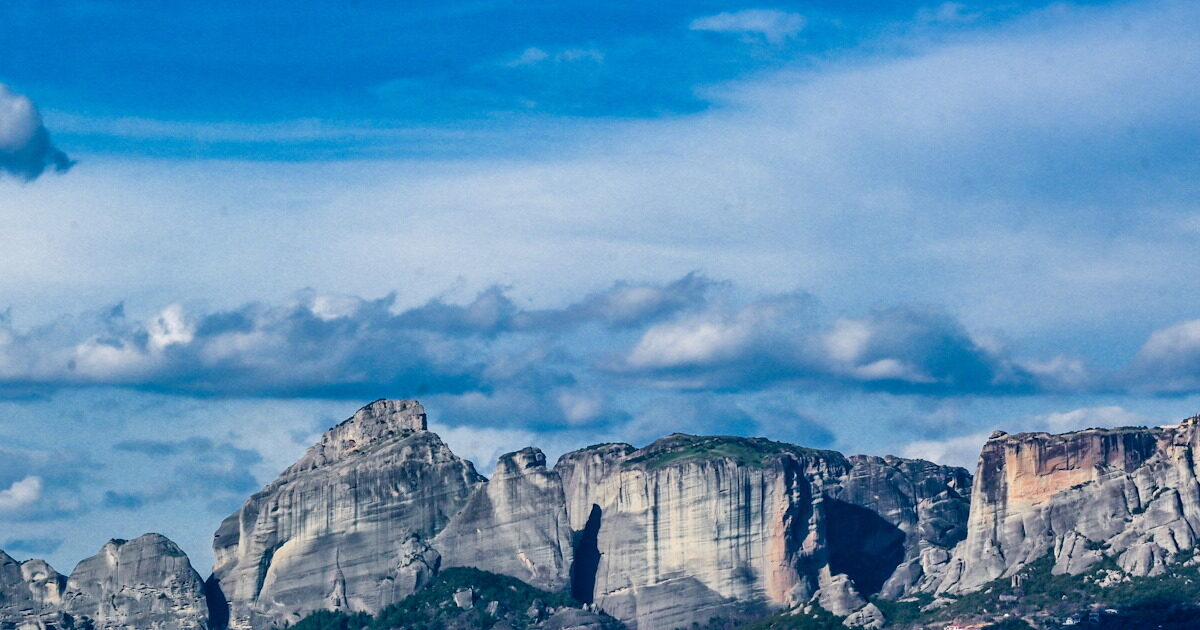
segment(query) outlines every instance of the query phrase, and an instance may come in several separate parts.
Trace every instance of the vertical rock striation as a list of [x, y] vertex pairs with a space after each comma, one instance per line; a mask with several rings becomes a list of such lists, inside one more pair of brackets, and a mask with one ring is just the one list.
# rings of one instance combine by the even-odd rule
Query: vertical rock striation
[[1108, 554], [1129, 574], [1138, 576], [1157, 575], [1180, 551], [1194, 547], [1200, 527], [1200, 484], [1197, 480], [1200, 419], [1193, 417], [1175, 426], [1148, 428], [1091, 429], [1064, 434], [1030, 433], [1011, 435], [997, 431], [983, 448], [976, 477], [966, 540], [957, 548], [943, 578], [935, 586], [938, 592], [958, 593], [976, 589], [992, 579], [1012, 575], [1031, 562], [1050, 554], [1054, 559], [1053, 572], [1077, 574], [1090, 570]]
[[464, 507], [432, 542], [442, 555], [443, 566], [468, 566], [516, 577], [545, 590], [558, 591], [567, 588], [572, 557], [571, 530], [568, 520], [562, 483], [557, 473], [546, 468], [546, 457], [540, 450], [531, 447], [500, 457], [493, 475], [486, 485], [477, 488]]
[[[847, 614], [867, 605], [863, 595], [880, 591], [898, 567], [908, 565], [906, 576], [890, 586], [896, 592], [907, 592], [921, 577], [919, 555], [929, 549], [947, 550], [961, 538], [969, 476], [965, 471], [893, 458], [847, 458], [835, 452], [808, 449], [757, 438], [703, 437], [673, 434], [639, 450], [627, 445], [599, 445], [564, 455], [555, 467], [563, 481], [569, 518], [582, 543], [594, 537], [596, 565], [575, 573], [575, 581], [589, 586], [576, 593], [635, 628], [667, 628], [707, 622], [713, 616], [759, 613], [767, 608], [797, 605], [814, 599], [834, 613]], [[577, 564], [588, 556], [576, 549]]]
[[207, 630], [208, 616], [203, 581], [181, 549], [173, 542], [158, 534], [147, 534], [131, 541], [117, 540], [108, 541], [98, 554], [79, 563], [68, 579], [62, 601], [62, 610], [85, 624], [89, 621], [98, 630], [137, 628], [141, 630]]
[[373, 612], [408, 595], [436, 574], [441, 559], [429, 541], [451, 521], [485, 479], [477, 474], [472, 464], [454, 455], [436, 434], [427, 431], [425, 411], [416, 401], [377, 400], [331, 430], [299, 460], [222, 523], [214, 538], [214, 588], [219, 588], [228, 602], [230, 628], [263, 628], [295, 622], [316, 609], [332, 609]]
[[39, 628], [46, 621], [52, 621], [60, 611], [66, 579], [43, 560], [30, 560], [19, 562], [0, 550], [0, 628], [19, 628], [24, 627]]

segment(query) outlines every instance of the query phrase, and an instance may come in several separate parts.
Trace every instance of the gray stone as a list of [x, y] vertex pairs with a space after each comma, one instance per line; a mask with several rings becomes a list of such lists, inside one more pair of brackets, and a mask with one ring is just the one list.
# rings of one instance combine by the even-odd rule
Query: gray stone
[[886, 619], [881, 610], [872, 603], [868, 603], [863, 607], [847, 616], [843, 622], [844, 625], [851, 628], [864, 628], [870, 630], [876, 630], [883, 627], [886, 623]]
[[466, 504], [431, 543], [442, 553], [443, 566], [468, 566], [515, 577], [545, 590], [557, 591], [567, 588], [572, 557], [571, 531], [567, 517], [563, 488], [558, 473], [547, 469], [545, 455], [539, 450], [531, 447], [500, 456], [493, 475], [486, 485], [479, 486]]
[[927, 577], [922, 557], [935, 561], [934, 550], [949, 558], [949, 550], [965, 535], [970, 478], [966, 471], [912, 460], [854, 457], [757, 439], [688, 436], [676, 433], [639, 450], [623, 444], [604, 444], [564, 455], [555, 466], [563, 481], [569, 520], [576, 532], [594, 527], [599, 555], [592, 596], [600, 607], [633, 628], [672, 628], [707, 622], [710, 617], [757, 613], [796, 606], [817, 599], [841, 615], [865, 605], [857, 580], [870, 595], [885, 587], [896, 570], [904, 574], [889, 586], [894, 592], [908, 593]]
[[453, 595], [453, 600], [458, 607], [462, 609], [470, 609], [474, 607], [474, 602], [475, 594], [473, 590], [468, 588], [469, 589], [458, 589]]
[[63, 611], [78, 619], [90, 620], [98, 630], [137, 628], [141, 630], [205, 630], [208, 625], [208, 614], [203, 581], [191, 565], [187, 557], [175, 543], [158, 534], [147, 534], [131, 541], [113, 540], [104, 545], [100, 553], [79, 563], [67, 580], [62, 600]]
[[230, 627], [236, 630], [294, 624], [310, 612], [330, 607], [373, 613], [411, 594], [436, 574], [442, 556], [428, 543], [461, 509], [484, 480], [471, 463], [454, 455], [435, 433], [427, 432], [425, 410], [416, 401], [385, 401], [371, 403], [331, 430], [275, 481], [251, 497], [240, 510], [226, 519], [214, 536], [215, 581], [230, 604]]
[[25, 624], [34, 626], [40, 619], [52, 620], [60, 610], [66, 579], [41, 559], [18, 562], [0, 550], [0, 626]]
[[1173, 427], [1092, 429], [1057, 435], [1044, 433], [996, 434], [984, 446], [975, 480], [967, 537], [955, 550], [940, 579], [928, 586], [931, 591], [954, 594], [974, 590], [994, 579], [1014, 575], [1030, 563], [1046, 555], [1053, 555], [1053, 573], [1079, 574], [1088, 571], [1110, 553], [1123, 571], [1132, 576], [1160, 575], [1180, 551], [1194, 547], [1200, 527], [1200, 484], [1197, 480], [1200, 431], [1197, 418], [1191, 418]]

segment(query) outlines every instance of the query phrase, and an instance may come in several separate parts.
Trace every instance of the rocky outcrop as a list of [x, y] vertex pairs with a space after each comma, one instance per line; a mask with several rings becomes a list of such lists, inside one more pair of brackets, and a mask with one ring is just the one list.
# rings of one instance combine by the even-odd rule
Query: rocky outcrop
[[922, 460], [856, 455], [848, 458], [852, 468], [828, 494], [835, 501], [828, 506], [833, 525], [830, 529], [831, 566], [834, 572], [849, 575], [859, 590], [893, 600], [925, 587], [941, 575], [955, 545], [965, 538], [972, 481], [970, 474], [962, 468], [939, 465]]
[[571, 530], [568, 522], [562, 483], [557, 473], [546, 468], [546, 457], [540, 450], [531, 447], [501, 456], [488, 483], [478, 488], [463, 508], [434, 540], [433, 544], [442, 554], [443, 566], [468, 566], [515, 577], [544, 590], [557, 591], [567, 588], [572, 559]]
[[158, 534], [147, 534], [131, 541], [119, 540], [108, 541], [98, 554], [79, 563], [68, 579], [62, 601], [63, 610], [84, 625], [89, 621], [97, 630], [133, 628], [149, 630], [205, 630], [208, 626], [208, 614], [203, 581], [181, 549], [173, 542]]
[[955, 551], [942, 579], [933, 586], [938, 592], [957, 593], [973, 590], [996, 578], [1010, 576], [1032, 562], [1051, 554], [1054, 573], [1085, 573], [1106, 556], [1112, 557], [1124, 572], [1136, 576], [1157, 575], [1182, 550], [1194, 547], [1200, 527], [1200, 484], [1197, 480], [1200, 439], [1200, 418], [1191, 418], [1174, 427], [1093, 429], [1058, 435], [1043, 433], [1008, 434], [996, 432], [982, 450], [973, 493], [967, 537]]
[[311, 611], [322, 609], [374, 612], [409, 595], [438, 571], [442, 556], [428, 542], [450, 522], [485, 481], [469, 462], [454, 455], [436, 434], [427, 431], [425, 413], [419, 402], [379, 400], [367, 406], [331, 430], [297, 462], [224, 521], [214, 537], [214, 584], [228, 601], [230, 628], [263, 628], [295, 622]]
[[149, 630], [207, 630], [209, 619], [203, 582], [181, 549], [173, 542], [158, 534], [147, 534], [131, 541], [110, 540], [98, 554], [79, 563], [69, 577], [64, 577], [42, 560], [29, 560], [19, 563], [0, 551], [0, 629], [42, 630], [71, 627], [111, 630], [134, 628]]
[[[900, 566], [908, 572], [890, 587], [904, 593], [923, 577], [920, 554], [939, 550], [945, 554], [963, 536], [969, 477], [965, 471], [894, 458], [847, 458], [835, 452], [808, 449], [761, 439], [691, 436], [676, 433], [639, 450], [627, 445], [599, 445], [564, 455], [555, 466], [563, 481], [571, 524], [579, 532], [573, 583], [577, 595], [636, 628], [685, 627], [718, 616], [754, 615], [774, 607], [791, 606], [813, 601], [842, 616], [862, 609], [867, 603], [863, 596], [879, 591]], [[874, 625], [877, 611], [869, 610], [857, 618]]]
[[0, 550], [0, 628], [37, 628], [45, 622], [54, 620], [61, 611], [62, 595], [67, 579], [42, 560], [29, 560], [18, 562]]

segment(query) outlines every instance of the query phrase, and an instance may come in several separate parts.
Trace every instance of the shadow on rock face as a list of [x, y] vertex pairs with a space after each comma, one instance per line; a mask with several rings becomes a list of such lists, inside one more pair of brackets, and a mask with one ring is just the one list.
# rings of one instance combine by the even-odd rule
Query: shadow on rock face
[[226, 630], [229, 622], [229, 607], [228, 602], [221, 588], [220, 583], [215, 575], [211, 575], [206, 581], [204, 590], [209, 616], [209, 630]]
[[861, 594], [867, 596], [877, 593], [903, 560], [905, 556], [905, 533], [869, 509], [835, 499], [826, 498], [827, 529], [830, 552], [830, 570], [847, 575]]
[[574, 561], [571, 568], [571, 594], [578, 601], [585, 603], [593, 603], [596, 575], [601, 555], [598, 548], [598, 535], [602, 519], [602, 509], [594, 503], [583, 531], [579, 532], [574, 551]]

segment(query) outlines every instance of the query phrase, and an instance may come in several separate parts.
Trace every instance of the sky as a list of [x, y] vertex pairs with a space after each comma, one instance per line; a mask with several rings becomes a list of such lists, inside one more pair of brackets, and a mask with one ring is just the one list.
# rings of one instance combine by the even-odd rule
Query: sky
[[18, 558], [43, 557], [65, 572], [108, 540], [159, 531], [180, 543], [203, 575], [211, 565], [211, 535], [221, 520], [300, 455], [323, 431], [376, 398], [417, 398], [426, 405], [433, 430], [486, 474], [500, 453], [536, 444], [551, 456], [604, 440], [644, 445], [669, 432], [758, 436], [851, 453], [894, 454], [972, 468], [990, 431], [1068, 431], [1090, 426], [1165, 425], [1200, 412], [1200, 293], [1195, 250], [1200, 228], [1200, 6], [1194, 3], [663, 2], [659, 3], [422, 2], [156, 3], [9, 0], [0, 7], [0, 548]]

